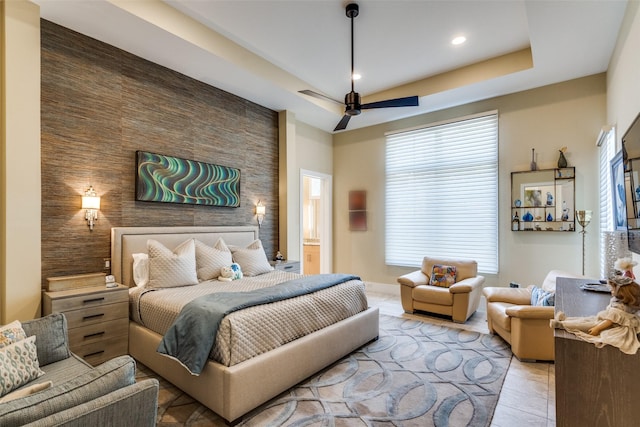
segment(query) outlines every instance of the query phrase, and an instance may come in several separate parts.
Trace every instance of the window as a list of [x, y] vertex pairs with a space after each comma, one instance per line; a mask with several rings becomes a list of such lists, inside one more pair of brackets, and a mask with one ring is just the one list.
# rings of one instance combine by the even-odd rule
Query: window
[[485, 273], [498, 273], [498, 116], [496, 110], [422, 128], [387, 134], [386, 141], [386, 186], [385, 190], [386, 224], [386, 265], [412, 266], [421, 267], [423, 256], [462, 258], [475, 259], [478, 263], [478, 271]]
[[618, 248], [621, 243], [626, 246], [626, 234], [619, 232], [615, 232], [613, 225], [611, 175], [611, 161], [616, 154], [615, 147], [615, 128], [604, 129], [598, 140], [599, 150], [599, 214], [600, 220], [599, 227], [600, 235], [601, 277], [608, 277], [611, 262], [618, 256]]

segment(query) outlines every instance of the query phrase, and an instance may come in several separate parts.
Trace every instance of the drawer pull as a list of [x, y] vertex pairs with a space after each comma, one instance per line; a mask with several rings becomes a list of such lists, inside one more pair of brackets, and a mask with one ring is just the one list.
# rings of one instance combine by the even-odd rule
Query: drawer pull
[[83, 321], [101, 317], [104, 316], [104, 313], [98, 313], [100, 314], [96, 314], [87, 316], [83, 316]]
[[84, 304], [99, 302], [104, 301], [105, 298], [103, 297], [99, 297], [101, 298], [96, 298], [84, 300], [83, 301]]
[[83, 356], [85, 358], [98, 355], [104, 353], [104, 350], [101, 350], [99, 351], [87, 354]]
[[83, 338], [85, 339], [94, 337], [103, 335], [106, 333], [103, 331], [95, 333], [86, 335], [85, 334]]

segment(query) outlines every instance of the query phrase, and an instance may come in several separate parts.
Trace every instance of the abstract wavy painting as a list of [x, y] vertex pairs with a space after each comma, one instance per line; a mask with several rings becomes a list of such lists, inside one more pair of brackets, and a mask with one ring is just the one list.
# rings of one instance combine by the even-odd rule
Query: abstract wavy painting
[[141, 151], [136, 151], [137, 164], [136, 201], [146, 201], [214, 206], [236, 207], [240, 206], [240, 170], [238, 169]]

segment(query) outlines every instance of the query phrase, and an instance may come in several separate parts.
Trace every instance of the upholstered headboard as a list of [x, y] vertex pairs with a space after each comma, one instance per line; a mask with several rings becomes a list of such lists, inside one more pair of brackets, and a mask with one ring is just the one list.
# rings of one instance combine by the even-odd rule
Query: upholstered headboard
[[147, 239], [157, 240], [168, 248], [173, 249], [189, 238], [195, 238], [209, 245], [213, 246], [221, 236], [228, 245], [245, 246], [258, 238], [258, 227], [252, 226], [195, 226], [191, 227], [117, 227], [111, 229], [111, 274], [115, 276], [117, 282], [130, 286], [135, 286], [133, 279], [133, 253], [147, 253]]

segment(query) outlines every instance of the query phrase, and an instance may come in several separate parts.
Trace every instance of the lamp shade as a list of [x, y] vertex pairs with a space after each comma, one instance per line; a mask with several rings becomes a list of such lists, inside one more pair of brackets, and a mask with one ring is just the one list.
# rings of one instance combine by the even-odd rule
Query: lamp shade
[[577, 210], [576, 213], [576, 218], [578, 222], [582, 227], [586, 227], [590, 222], [592, 218], [592, 211], [590, 210]]
[[266, 206], [261, 203], [260, 200], [256, 206], [256, 214], [259, 215], [265, 215], [266, 213]]
[[96, 196], [82, 196], [82, 209], [100, 209], [100, 197]]

